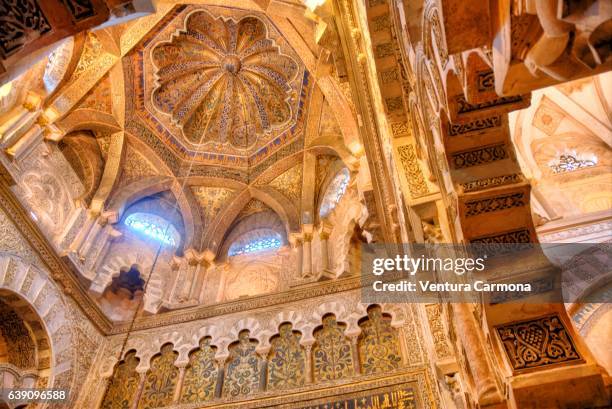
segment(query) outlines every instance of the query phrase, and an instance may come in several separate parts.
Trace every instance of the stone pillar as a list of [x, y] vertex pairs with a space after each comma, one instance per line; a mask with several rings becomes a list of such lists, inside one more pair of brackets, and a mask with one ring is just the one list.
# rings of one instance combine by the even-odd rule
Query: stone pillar
[[328, 241], [332, 228], [330, 224], [324, 221], [321, 224], [319, 235], [321, 246], [321, 251], [322, 271], [326, 271], [332, 269], [332, 263], [330, 263], [329, 249], [329, 245]]
[[70, 246], [70, 250], [76, 252], [78, 251], [88, 235], [95, 222], [98, 216], [89, 210], [87, 213], [87, 218], [79, 232], [73, 242]]
[[203, 275], [203, 271], [204, 267], [203, 268], [202, 262], [197, 262], [193, 267], [193, 275], [189, 289], [189, 294], [188, 299], [189, 301], [196, 300], [197, 294], [198, 296], [197, 289], [202, 280], [201, 277]]
[[130, 408], [131, 409], [138, 409], [139, 402], [143, 391], [146, 378], [146, 371], [140, 372], [136, 371], [140, 374], [140, 379], [138, 387], [136, 392], [134, 395], [134, 399]]
[[353, 359], [354, 371], [356, 375], [362, 374], [361, 373], [361, 368], [359, 360], [358, 345], [358, 340], [359, 336], [360, 335], [356, 334], [350, 336], [351, 346], [352, 355]]
[[112, 376], [112, 372], [106, 376], [102, 377], [99, 382], [100, 386], [95, 392], [98, 395], [92, 400], [95, 408], [99, 408], [102, 403], [108, 389], [111, 383]]
[[259, 368], [260, 368], [259, 391], [263, 392], [266, 390], [267, 384], [267, 363], [268, 365], [267, 356], [267, 349], [264, 353], [264, 351], [258, 352], [257, 353], [260, 359]]
[[183, 362], [177, 365], [179, 372], [178, 378], [174, 393], [173, 400], [173, 404], [178, 404], [180, 399], [183, 384], [187, 365], [188, 365], [188, 362]]
[[178, 292], [178, 285], [180, 281], [180, 276], [182, 273], [183, 268], [182, 267], [185, 262], [185, 258], [174, 256], [171, 263], [171, 270], [175, 274], [170, 293], [168, 299], [171, 303], [175, 301], [178, 297], [177, 290]]
[[298, 278], [303, 276], [303, 245], [301, 237], [293, 237], [291, 240], [292, 248], [297, 254], [296, 253], [297, 274]]
[[406, 338], [405, 333], [407, 330], [407, 326], [405, 325], [403, 326], [395, 329], [397, 330], [401, 356], [402, 362], [402, 366], [407, 366], [410, 364], [408, 355], [409, 357], [408, 349], [406, 343]]
[[200, 301], [200, 296], [202, 289], [205, 277], [208, 270], [213, 264], [215, 255], [211, 250], [206, 250], [200, 254], [199, 260], [198, 269], [196, 273], [196, 277], [190, 293], [190, 300], [196, 301]]
[[476, 400], [482, 405], [490, 404], [501, 401], [502, 397], [497, 389], [492, 371], [487, 360], [487, 356], [478, 333], [479, 330], [471, 311], [470, 304], [464, 303], [455, 303], [453, 308], [455, 319], [454, 323], [457, 329], [457, 334], [460, 339], [468, 362], [471, 369], [471, 373], [477, 395]]
[[77, 253], [80, 259], [83, 260], [87, 257], [88, 252], [97, 238], [99, 233], [103, 226], [99, 217], [93, 224], [83, 243]]
[[312, 276], [312, 233], [305, 233], [303, 240], [303, 262], [302, 277], [307, 278]]
[[225, 364], [228, 358], [226, 355], [225, 357], [214, 358], [216, 359], [218, 369], [217, 380], [215, 391], [215, 398], [220, 398], [222, 397], [223, 385], [225, 369]]
[[187, 263], [182, 264], [182, 267], [180, 271], [181, 276], [183, 280], [182, 284], [179, 288], [178, 293], [178, 302], [184, 302], [189, 300], [191, 292], [194, 282], [195, 273], [198, 268], [198, 263], [197, 259], [187, 252], [186, 253]]
[[305, 384], [308, 385], [313, 383], [314, 382], [313, 378], [312, 365], [312, 350], [313, 344], [312, 342], [304, 345], [305, 353]]

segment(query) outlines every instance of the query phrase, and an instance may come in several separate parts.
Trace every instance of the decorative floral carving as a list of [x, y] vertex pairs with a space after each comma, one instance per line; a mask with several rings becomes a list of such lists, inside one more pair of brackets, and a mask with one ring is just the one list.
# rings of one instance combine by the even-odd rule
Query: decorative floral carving
[[461, 184], [464, 192], [471, 192], [484, 189], [491, 187], [517, 183], [522, 179], [518, 174], [510, 174], [506, 175], [492, 177], [483, 179], [479, 179], [474, 181]]
[[483, 131], [487, 129], [498, 127], [502, 126], [502, 119], [500, 115], [490, 117], [486, 118], [479, 118], [472, 120], [468, 122], [456, 123], [448, 123], [448, 132], [449, 136], [454, 136], [468, 133], [473, 132]]
[[166, 344], [161, 349], [160, 354], [152, 358], [151, 363], [151, 368], [147, 372], [143, 390], [139, 402], [139, 409], [151, 408], [167, 406], [172, 403], [178, 377], [179, 370], [174, 364], [178, 354], [174, 352], [172, 344]]
[[101, 405], [101, 409], [131, 409], [133, 402], [139, 383], [140, 376], [136, 371], [139, 361], [134, 351], [127, 353], [124, 361], [120, 362], [116, 367], [105, 394], [103, 401]]
[[289, 199], [295, 202], [301, 200], [302, 178], [303, 168], [302, 164], [298, 164], [277, 177], [269, 183], [270, 185], [281, 192]]
[[323, 318], [323, 325], [320, 329], [316, 331], [314, 336], [316, 340], [314, 345], [312, 354], [313, 358], [314, 379], [319, 382], [324, 381], [328, 381], [352, 376], [354, 372], [353, 363], [353, 359], [350, 342], [344, 335], [344, 325], [337, 322], [336, 318], [332, 313]]
[[465, 151], [452, 154], [452, 162], [455, 168], [458, 169], [481, 165], [500, 160], [507, 159], [508, 155], [505, 144], [497, 144], [470, 151]]
[[196, 144], [210, 142], [229, 143], [236, 147], [246, 148], [254, 144], [263, 134], [288, 125], [294, 116], [293, 104], [297, 96], [290, 84], [298, 74], [298, 65], [293, 59], [281, 53], [279, 48], [269, 36], [265, 25], [259, 18], [248, 16], [237, 21], [220, 17], [215, 18], [206, 11], [200, 10], [191, 14], [186, 20], [184, 29], [172, 35], [169, 42], [160, 43], [151, 52], [156, 69], [157, 87], [153, 92], [152, 99], [157, 109], [171, 115], [174, 121], [181, 126], [183, 134], [189, 141]]
[[204, 218], [204, 223], [208, 224], [215, 220], [216, 217], [235, 195], [235, 191], [234, 190], [222, 187], [216, 187], [194, 186], [192, 190], [202, 210]]
[[457, 110], [459, 114], [465, 114], [487, 109], [520, 103], [524, 101], [520, 95], [516, 96], [502, 97], [479, 103], [474, 104], [468, 103], [464, 96], [461, 95], [456, 97], [456, 102], [458, 107]]
[[554, 174], [558, 174], [562, 173], [571, 172], [582, 169], [596, 166], [597, 162], [596, 158], [586, 159], [579, 159], [574, 156], [570, 154], [561, 154], [558, 161], [551, 164], [549, 166]]
[[451, 354], [446, 335], [446, 331], [443, 325], [442, 318], [442, 308], [441, 304], [433, 304], [425, 306], [430, 329], [434, 343], [434, 348], [438, 359], [449, 357]]
[[[471, 240], [471, 243], [480, 244], [503, 244], [526, 243], [531, 243], [531, 235], [528, 229], [520, 229], [518, 230], [506, 232], [499, 234], [481, 237], [476, 238]], [[508, 246], [502, 246], [501, 249], [508, 249]]]
[[476, 216], [481, 214], [504, 210], [512, 208], [525, 206], [526, 202], [524, 198], [524, 193], [520, 192], [510, 194], [502, 195], [495, 197], [469, 201], [465, 202], [466, 210], [466, 217]]
[[239, 340], [234, 346], [230, 347], [230, 355], [226, 370], [223, 387], [223, 397], [235, 397], [248, 395], [259, 390], [260, 365], [260, 359], [257, 355], [255, 349], [257, 345], [257, 341], [250, 339], [250, 331], [244, 330], [239, 333]]
[[514, 370], [518, 371], [530, 368], [580, 360], [581, 358], [571, 338], [559, 317], [554, 315], [502, 326], [495, 328], [501, 340], [508, 358]]
[[285, 323], [280, 326], [278, 335], [271, 340], [271, 349], [268, 358], [268, 366], [267, 383], [268, 389], [286, 389], [300, 386], [304, 384], [305, 380], [305, 352], [299, 343], [300, 337], [299, 332], [292, 330], [292, 324]]
[[200, 348], [190, 354], [189, 365], [186, 369], [183, 384], [181, 399], [181, 403], [191, 403], [208, 401], [214, 398], [218, 375], [218, 369], [215, 360], [216, 347], [211, 345], [211, 338], [207, 337], [200, 341]]
[[3, 0], [0, 4], [0, 54], [4, 60], [9, 56], [17, 52], [25, 45], [51, 30], [51, 26], [36, 0]]
[[398, 336], [396, 330], [391, 327], [391, 318], [383, 316], [380, 306], [374, 306], [368, 309], [368, 319], [361, 323], [362, 332], [359, 337], [359, 355], [362, 373], [366, 374], [385, 373], [399, 368], [401, 361], [399, 342]]
[[429, 191], [426, 181], [417, 159], [414, 145], [407, 144], [409, 145], [404, 145], [397, 148], [400, 160], [404, 169], [410, 192], [413, 197], [418, 197], [427, 194]]

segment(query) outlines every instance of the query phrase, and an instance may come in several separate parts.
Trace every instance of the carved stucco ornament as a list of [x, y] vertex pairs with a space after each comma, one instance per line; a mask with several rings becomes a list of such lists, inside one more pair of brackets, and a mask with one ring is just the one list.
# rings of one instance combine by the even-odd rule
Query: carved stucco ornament
[[286, 129], [293, 122], [297, 92], [291, 87], [300, 70], [298, 64], [290, 57], [282, 53], [280, 47], [270, 37], [265, 23], [254, 16], [245, 16], [236, 21], [232, 18], [214, 17], [204, 10], [197, 10], [187, 17], [184, 28], [172, 35], [170, 41], [157, 44], [151, 54], [155, 69], [156, 86], [151, 97], [155, 108], [171, 116], [173, 123], [181, 129], [184, 137], [191, 143], [198, 144], [213, 142], [224, 144], [228, 143], [237, 148], [245, 149], [252, 146], [264, 135], [269, 136], [273, 131]]

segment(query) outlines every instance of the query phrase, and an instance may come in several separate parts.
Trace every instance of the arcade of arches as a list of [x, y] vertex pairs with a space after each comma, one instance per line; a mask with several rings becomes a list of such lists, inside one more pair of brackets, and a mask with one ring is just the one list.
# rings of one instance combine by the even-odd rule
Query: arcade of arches
[[[536, 304], [444, 303], [365, 304], [361, 299], [361, 243], [594, 243], [597, 261], [610, 268], [603, 243], [612, 241], [612, 6], [610, 0], [193, 0], [0, 0], [0, 388], [67, 388], [67, 403], [30, 403], [31, 408], [386, 408], [506, 409], [521, 408], [610, 408], [612, 312], [609, 303]], [[612, 292], [612, 274], [608, 272], [574, 293]]]

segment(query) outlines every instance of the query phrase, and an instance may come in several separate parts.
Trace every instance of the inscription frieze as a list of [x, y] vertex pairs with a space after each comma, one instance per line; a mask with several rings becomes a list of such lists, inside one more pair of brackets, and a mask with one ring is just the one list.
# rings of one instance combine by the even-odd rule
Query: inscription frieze
[[452, 154], [452, 162], [455, 169], [458, 169], [481, 165], [509, 158], [508, 157], [508, 153], [504, 144], [496, 144], [498, 145], [493, 145], [474, 150], [460, 152]]
[[468, 122], [460, 123], [448, 123], [448, 132], [449, 136], [455, 136], [472, 132], [482, 131], [488, 129], [500, 127], [502, 124], [502, 119], [501, 115], [491, 116], [493, 117], [483, 118], [479, 118]]
[[519, 207], [525, 206], [526, 202], [523, 192], [508, 194], [495, 197], [468, 201], [465, 203], [466, 209], [466, 217], [476, 216], [481, 214], [499, 211]]

